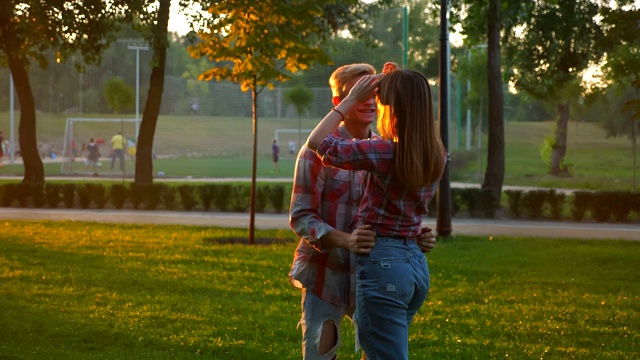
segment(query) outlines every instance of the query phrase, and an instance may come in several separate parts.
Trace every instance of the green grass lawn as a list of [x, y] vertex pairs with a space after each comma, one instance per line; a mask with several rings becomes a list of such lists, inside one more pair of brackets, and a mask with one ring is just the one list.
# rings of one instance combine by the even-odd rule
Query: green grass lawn
[[[257, 231], [257, 237], [275, 239], [273, 244], [254, 246], [218, 243], [210, 239], [247, 238], [247, 230], [184, 226], [124, 225], [72, 222], [4, 221], [0, 241], [0, 359], [300, 359], [300, 334], [296, 327], [300, 314], [300, 294], [288, 282], [287, 276], [295, 245], [290, 231]], [[415, 319], [410, 332], [411, 359], [638, 359], [640, 355], [640, 289], [638, 285], [640, 243], [621, 241], [583, 241], [560, 239], [460, 237], [439, 244], [429, 258], [432, 286], [429, 298]], [[353, 352], [353, 327], [346, 323], [342, 331], [344, 342], [339, 358], [360, 359]]]

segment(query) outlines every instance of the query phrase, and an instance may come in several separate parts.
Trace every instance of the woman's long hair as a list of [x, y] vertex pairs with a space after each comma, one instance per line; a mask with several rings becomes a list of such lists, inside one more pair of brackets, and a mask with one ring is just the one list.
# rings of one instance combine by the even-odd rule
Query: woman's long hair
[[433, 184], [439, 180], [445, 165], [445, 153], [434, 119], [431, 91], [426, 78], [418, 72], [406, 69], [399, 69], [386, 75], [381, 79], [378, 97], [378, 130], [383, 138], [396, 141], [395, 158], [395, 172], [401, 182], [411, 186], [425, 186]]

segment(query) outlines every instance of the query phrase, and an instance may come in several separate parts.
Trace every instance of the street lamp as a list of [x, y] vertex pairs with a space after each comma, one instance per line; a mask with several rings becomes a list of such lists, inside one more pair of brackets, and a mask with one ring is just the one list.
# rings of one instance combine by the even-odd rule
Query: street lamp
[[140, 50], [146, 51], [150, 48], [146, 46], [134, 46], [132, 45], [127, 48], [131, 50], [136, 50], [136, 109], [135, 107], [136, 115], [136, 138], [137, 140], [139, 129], [139, 98], [140, 100], [139, 91], [139, 79], [140, 75], [139, 54]]
[[10, 154], [10, 164], [14, 164], [15, 158], [15, 131], [14, 118], [15, 114], [14, 107], [14, 83], [12, 74], [10, 74], [10, 149], [8, 149]]
[[449, 166], [450, 158], [448, 122], [449, 118], [448, 110], [449, 106], [449, 83], [448, 79], [449, 63], [449, 54], [448, 11], [448, 0], [441, 0], [440, 17], [440, 25], [441, 29], [440, 40], [440, 59], [439, 90], [439, 119], [441, 140], [447, 152], [447, 160], [445, 164], [443, 175], [438, 188], [437, 197], [437, 219], [436, 230], [438, 235], [447, 238], [451, 236], [452, 231], [451, 218], [452, 214], [451, 207], [451, 190], [449, 172]]

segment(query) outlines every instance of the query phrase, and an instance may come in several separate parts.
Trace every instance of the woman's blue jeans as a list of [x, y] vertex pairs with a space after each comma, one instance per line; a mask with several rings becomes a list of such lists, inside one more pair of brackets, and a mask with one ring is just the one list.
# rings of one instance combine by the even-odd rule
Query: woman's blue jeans
[[409, 239], [386, 237], [378, 237], [374, 248], [369, 255], [356, 255], [356, 306], [355, 321], [357, 325], [358, 339], [369, 360], [395, 360], [408, 359], [408, 328], [414, 316], [426, 299], [430, 285], [429, 273], [426, 258], [416, 243], [415, 239]]

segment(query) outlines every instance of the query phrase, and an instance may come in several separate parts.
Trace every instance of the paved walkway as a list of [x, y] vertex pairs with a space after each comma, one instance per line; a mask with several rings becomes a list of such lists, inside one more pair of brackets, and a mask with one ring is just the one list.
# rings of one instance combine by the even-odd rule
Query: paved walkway
[[[211, 226], [247, 228], [249, 223], [249, 213], [235, 213], [168, 211], [109, 210], [0, 208], [0, 220], [53, 220], [84, 221], [110, 223], [167, 224]], [[459, 219], [453, 218], [452, 223], [453, 235], [506, 236], [539, 237], [557, 237], [587, 239], [619, 239], [640, 241], [640, 225], [634, 224], [605, 224], [543, 221], [476, 219]], [[256, 229], [289, 229], [288, 222], [288, 214], [256, 214], [255, 219]], [[436, 228], [435, 219], [429, 218], [424, 221], [424, 225]]]

